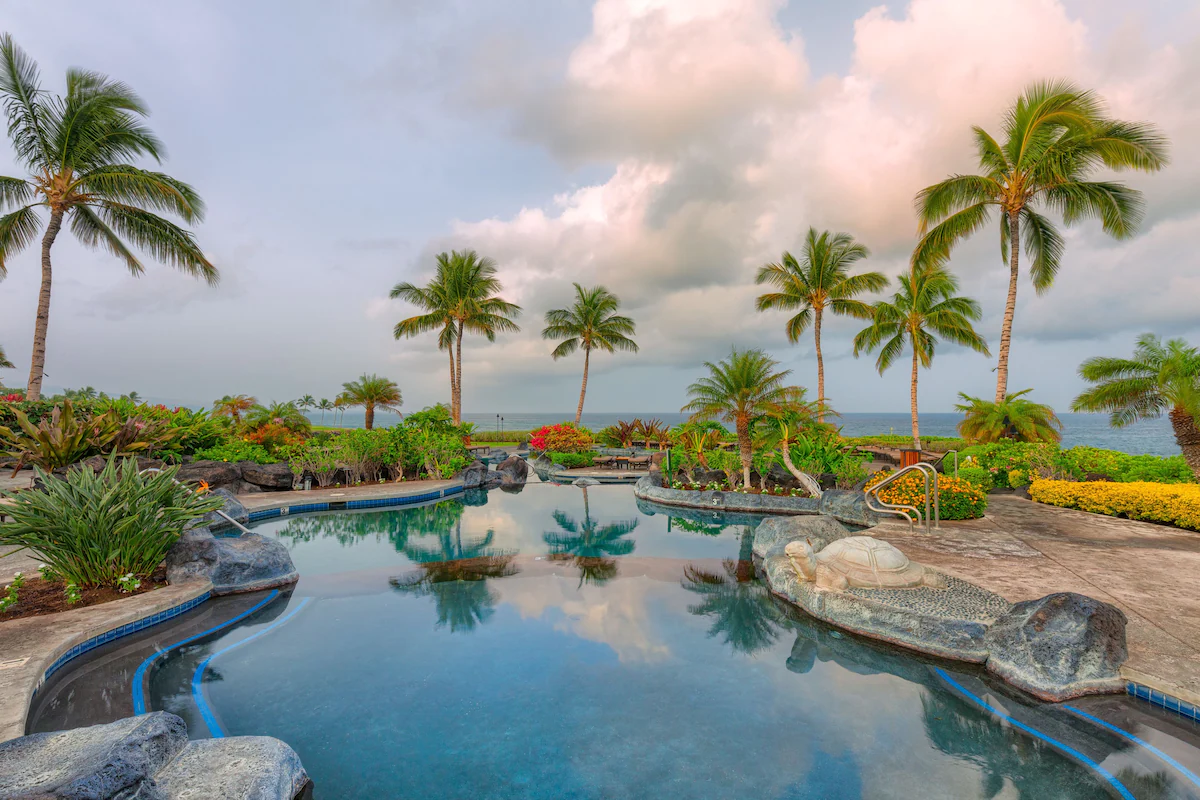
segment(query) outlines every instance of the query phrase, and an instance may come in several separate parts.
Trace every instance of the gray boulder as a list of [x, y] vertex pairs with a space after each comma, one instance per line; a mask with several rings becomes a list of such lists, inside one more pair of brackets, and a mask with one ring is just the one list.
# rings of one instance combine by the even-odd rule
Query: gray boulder
[[294, 483], [294, 475], [289, 465], [284, 463], [268, 464], [258, 464], [254, 462], [245, 461], [239, 463], [242, 481], [264, 489], [274, 491], [291, 490]]
[[870, 527], [877, 525], [880, 521], [880, 517], [867, 506], [864, 493], [860, 491], [848, 491], [832, 489], [823, 492], [819, 505], [820, 513], [828, 515], [848, 524]]
[[299, 577], [286, 546], [277, 540], [268, 538], [256, 533], [244, 533], [239, 536], [213, 536], [210, 529], [202, 527], [186, 531], [168, 553], [166, 560], [168, 582], [174, 583], [208, 579], [213, 585], [212, 594], [219, 595], [256, 591], [295, 583]]
[[691, 471], [690, 478], [693, 483], [704, 486], [714, 482], [720, 485], [724, 485], [727, 481], [727, 476], [723, 471], [719, 470], [705, 468], [701, 466], [697, 466]]
[[768, 470], [768, 483], [775, 486], [790, 490], [790, 489], [801, 488], [799, 480], [787, 470], [785, 466], [777, 463], [773, 463]]
[[502, 485], [508, 485], [523, 484], [527, 481], [530, 470], [525, 458], [513, 455], [507, 458], [497, 466], [496, 473], [500, 476]]
[[169, 798], [181, 800], [206, 800], [210, 798], [226, 800], [294, 800], [310, 781], [298, 756], [292, 748], [278, 739], [260, 736], [242, 736], [229, 738], [192, 741], [157, 777], [159, 787]]
[[456, 475], [455, 479], [462, 481], [465, 489], [482, 488], [487, 488], [500, 482], [501, 478], [498, 474], [489, 472], [487, 466], [481, 461], [475, 460]]
[[1119, 671], [1127, 656], [1125, 615], [1116, 607], [1080, 594], [1064, 592], [1016, 604], [992, 626], [985, 639], [989, 652], [987, 670], [1041, 699], [1057, 702], [1084, 695], [1124, 691], [1124, 683]]
[[213, 490], [221, 488], [236, 491], [242, 479], [241, 467], [236, 463], [206, 460], [192, 462], [181, 467], [176, 475], [176, 479], [182, 482], [205, 482]]
[[587, 487], [600, 485], [600, 481], [589, 477], [577, 478], [572, 483], [573, 486], [582, 487]]
[[815, 550], [819, 551], [834, 541], [852, 535], [848, 529], [832, 517], [821, 515], [808, 515], [804, 516], [770, 517], [764, 520], [754, 532], [753, 554], [763, 559], [776, 548], [781, 548], [792, 541], [808, 539]]
[[[249, 512], [229, 489], [216, 489], [209, 494], [214, 497], [221, 498], [223, 502], [220, 511], [237, 522], [244, 525], [249, 522]], [[219, 527], [230, 523], [216, 511], [207, 513], [191, 523], [188, 527]]]
[[54, 797], [75, 800], [106, 800], [110, 798], [125, 800], [165, 800], [169, 797], [156, 782], [155, 775], [182, 751], [188, 743], [186, 727], [182, 719], [166, 712], [153, 713], [119, 720], [112, 723], [59, 732], [35, 734], [0, 743], [0, 797], [12, 800], [49, 800]]

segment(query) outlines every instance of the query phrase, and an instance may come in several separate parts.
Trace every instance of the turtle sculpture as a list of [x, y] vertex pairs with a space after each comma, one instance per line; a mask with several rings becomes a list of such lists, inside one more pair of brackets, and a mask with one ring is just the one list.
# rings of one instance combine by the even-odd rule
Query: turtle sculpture
[[945, 588], [946, 584], [942, 576], [925, 566], [912, 561], [898, 549], [886, 542], [867, 536], [852, 536], [832, 542], [818, 553], [814, 551], [811, 541], [793, 541], [786, 545], [785, 552], [800, 579], [814, 582], [818, 590], [844, 590], [851, 587], [892, 589], [901, 589], [922, 587]]

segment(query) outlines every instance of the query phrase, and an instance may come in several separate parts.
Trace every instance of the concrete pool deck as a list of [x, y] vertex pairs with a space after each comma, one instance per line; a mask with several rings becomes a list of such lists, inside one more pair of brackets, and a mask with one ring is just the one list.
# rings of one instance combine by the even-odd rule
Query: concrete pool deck
[[1200, 702], [1200, 534], [1172, 527], [1103, 516], [1040, 504], [1012, 496], [991, 495], [984, 519], [942, 523], [942, 530], [930, 536], [914, 532], [902, 521], [887, 521], [870, 533], [895, 545], [911, 558], [995, 592], [1011, 602], [1031, 600], [1059, 591], [1075, 591], [1115, 605], [1127, 615], [1128, 660], [1122, 670], [1122, 676], [1194, 704]]

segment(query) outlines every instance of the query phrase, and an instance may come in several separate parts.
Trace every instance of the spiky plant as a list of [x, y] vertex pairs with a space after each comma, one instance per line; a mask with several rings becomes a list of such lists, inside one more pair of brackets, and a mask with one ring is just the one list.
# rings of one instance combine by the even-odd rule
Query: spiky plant
[[944, 261], [954, 246], [988, 224], [998, 211], [1001, 257], [1008, 262], [1010, 274], [998, 356], [996, 403], [1003, 401], [1007, 388], [1009, 354], [1019, 275], [1019, 255], [1022, 245], [1031, 261], [1030, 274], [1038, 295], [1052, 287], [1066, 243], [1045, 211], [1056, 212], [1067, 225], [1089, 218], [1099, 219], [1105, 232], [1117, 239], [1132, 237], [1144, 213], [1142, 193], [1112, 180], [1091, 180], [1098, 169], [1156, 171], [1167, 163], [1167, 140], [1152, 124], [1109, 119], [1098, 96], [1062, 80], [1029, 85], [1004, 116], [1002, 142], [977, 125], [973, 129], [982, 174], [954, 175], [919, 192], [915, 199], [922, 237], [913, 255], [916, 264]]
[[1050, 406], [1026, 400], [1024, 396], [1033, 390], [1027, 389], [1014, 393], [1008, 394], [1003, 401], [997, 403], [959, 393], [963, 403], [956, 405], [956, 410], [964, 413], [964, 418], [957, 426], [958, 433], [971, 443], [988, 443], [1006, 440], [1025, 442], [1060, 442], [1062, 425]]
[[[201, 221], [205, 209], [193, 187], [163, 173], [142, 169], [129, 162], [144, 156], [160, 162], [164, 146], [142, 121], [149, 114], [143, 101], [126, 85], [98, 73], [74, 68], [67, 69], [65, 96], [52, 95], [41, 88], [37, 66], [7, 34], [0, 35], [0, 92], [16, 159], [29, 172], [26, 178], [0, 177], [0, 210], [12, 208], [0, 218], [0, 278], [4, 278], [8, 260], [33, 242], [41, 229], [41, 280], [27, 393], [31, 402], [41, 397], [52, 283], [51, 250], [65, 220], [82, 246], [104, 250], [122, 261], [133, 276], [140, 276], [145, 268], [129, 244], [176, 269], [216, 285], [219, 271], [210, 263], [190, 232], [154, 212], [171, 212], [189, 224]], [[40, 209], [49, 213], [43, 230]]]

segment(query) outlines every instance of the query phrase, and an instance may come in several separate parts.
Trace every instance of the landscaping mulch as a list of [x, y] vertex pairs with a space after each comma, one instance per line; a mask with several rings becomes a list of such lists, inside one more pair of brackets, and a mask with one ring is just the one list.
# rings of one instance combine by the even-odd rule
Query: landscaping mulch
[[[17, 605], [0, 614], [0, 624], [10, 620], [56, 613], [96, 605], [145, 593], [167, 585], [165, 569], [161, 568], [150, 577], [142, 579], [140, 588], [132, 592], [122, 592], [113, 588], [94, 588], [81, 590], [81, 600], [74, 604], [67, 604], [63, 582], [46, 581], [39, 577], [26, 575], [24, 585], [19, 589]], [[0, 592], [5, 587], [0, 585]]]

